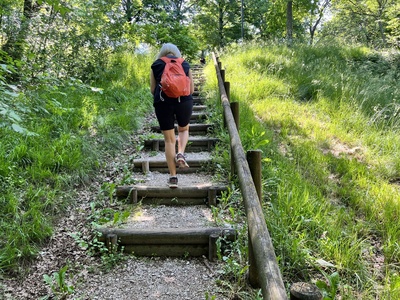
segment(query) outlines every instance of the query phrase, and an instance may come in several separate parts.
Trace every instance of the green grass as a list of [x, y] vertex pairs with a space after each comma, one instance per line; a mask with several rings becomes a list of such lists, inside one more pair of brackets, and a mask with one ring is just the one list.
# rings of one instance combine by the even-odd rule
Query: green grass
[[[300, 45], [290, 48], [276, 44], [262, 46], [233, 46], [221, 56], [222, 65], [231, 84], [231, 99], [240, 103], [240, 133], [244, 150], [259, 149], [263, 150], [263, 205], [267, 223], [286, 285], [298, 281], [333, 283], [339, 274], [338, 293], [342, 299], [397, 299], [400, 295], [399, 261], [400, 257], [399, 187], [400, 169], [400, 108], [398, 70], [400, 55], [377, 53], [369, 49], [332, 46], [309, 47]], [[26, 83], [18, 93], [7, 91], [5, 84], [0, 86], [1, 101], [0, 111], [6, 118], [0, 122], [0, 211], [1, 217], [0, 267], [1, 271], [18, 271], [19, 262], [36, 256], [39, 244], [51, 235], [54, 218], [63, 213], [66, 206], [73, 205], [74, 195], [69, 190], [77, 185], [90, 183], [91, 175], [104, 165], [103, 158], [117, 151], [125, 139], [141, 126], [152, 104], [148, 80], [149, 70], [153, 57], [122, 53], [111, 56], [104, 70], [90, 76], [94, 81], [85, 83], [73, 78], [62, 79], [44, 78], [34, 84]], [[241, 294], [246, 261], [246, 240], [239, 240], [228, 261], [226, 274], [237, 283], [228, 286], [234, 294]], [[215, 166], [218, 176], [229, 177], [229, 155], [223, 145], [218, 145]], [[236, 189], [232, 183], [232, 194], [227, 195], [225, 208], [234, 219], [242, 217]], [[210, 98], [217, 99], [215, 68], [210, 64], [204, 69], [208, 80], [203, 92]], [[123, 215], [103, 211], [90, 217], [118, 222]], [[210, 103], [212, 123], [220, 118], [221, 107]], [[110, 197], [114, 186], [105, 184], [101, 192]], [[220, 135], [228, 143], [229, 137], [225, 134]], [[224, 130], [220, 121], [218, 132]]]
[[293, 48], [277, 45], [253, 46], [232, 46], [220, 58], [226, 73], [226, 80], [231, 82], [231, 99], [240, 103], [240, 134], [245, 150], [260, 148], [267, 160], [263, 162], [264, 194], [264, 207], [267, 222], [286, 284], [297, 281], [316, 282], [321, 279], [328, 282], [329, 276], [338, 271], [340, 282], [338, 292], [343, 299], [394, 299], [399, 293], [400, 230], [399, 215], [400, 188], [396, 183], [400, 177], [399, 158], [400, 137], [399, 126], [400, 85], [398, 77], [399, 54], [391, 56], [375, 52], [369, 49], [332, 46], [307, 47], [299, 45]]
[[[54, 220], [64, 212], [65, 207], [73, 205], [76, 186], [90, 183], [90, 178], [103, 164], [102, 160], [119, 149], [125, 138], [140, 127], [147, 112], [151, 109], [152, 99], [149, 89], [148, 76], [153, 57], [134, 55], [130, 53], [120, 53], [111, 57], [105, 69], [94, 76], [95, 80], [85, 83], [73, 78], [67, 78], [60, 80], [53, 78], [42, 78], [39, 82], [27, 83], [16, 93], [6, 92], [4, 86], [0, 90], [6, 96], [0, 107], [10, 109], [4, 123], [0, 121], [0, 204], [1, 226], [0, 271], [17, 271], [19, 263], [36, 255], [40, 244], [51, 235]], [[12, 127], [13, 122], [25, 130], [14, 130], [20, 127]]]

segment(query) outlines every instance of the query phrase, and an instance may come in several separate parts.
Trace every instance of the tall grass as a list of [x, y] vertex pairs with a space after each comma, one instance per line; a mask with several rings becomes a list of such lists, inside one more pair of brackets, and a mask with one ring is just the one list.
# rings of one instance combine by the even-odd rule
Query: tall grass
[[4, 102], [4, 107], [19, 108], [14, 114], [19, 114], [20, 126], [28, 130], [16, 132], [15, 127], [3, 125], [0, 129], [0, 213], [1, 217], [0, 250], [0, 270], [5, 271], [17, 270], [18, 263], [22, 260], [28, 259], [36, 255], [38, 245], [51, 235], [54, 222], [67, 205], [73, 205], [75, 186], [89, 183], [92, 174], [103, 165], [104, 153], [110, 154], [118, 150], [125, 138], [140, 126], [147, 111], [151, 108], [152, 98], [149, 91], [148, 76], [153, 57], [149, 55], [142, 55], [126, 53], [122, 53], [112, 56], [105, 69], [89, 75], [93, 81], [85, 82], [72, 78], [66, 78], [61, 81], [53, 78], [41, 78], [34, 82], [26, 82], [24, 86], [14, 98], [12, 106]]
[[[264, 192], [264, 205], [267, 224], [270, 230], [285, 282], [328, 280], [331, 273], [338, 272], [340, 277], [339, 293], [342, 299], [393, 299], [399, 296], [400, 226], [399, 218], [400, 204], [400, 189], [398, 183], [400, 176], [399, 150], [400, 144], [399, 126], [400, 84], [398, 77], [400, 56], [397, 52], [390, 55], [378, 53], [366, 48], [356, 48], [333, 46], [310, 47], [298, 45], [292, 48], [274, 44], [262, 46], [233, 46], [220, 56], [227, 80], [231, 82], [231, 101], [239, 101], [241, 106], [240, 134], [246, 148], [259, 147], [270, 161], [263, 162]], [[253, 142], [260, 131], [269, 142], [265, 145]]]

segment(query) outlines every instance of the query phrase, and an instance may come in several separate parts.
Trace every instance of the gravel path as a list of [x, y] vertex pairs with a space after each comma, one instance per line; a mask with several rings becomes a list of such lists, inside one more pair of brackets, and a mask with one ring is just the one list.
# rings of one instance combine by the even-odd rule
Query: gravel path
[[[125, 259], [112, 268], [104, 270], [104, 265], [99, 257], [89, 255], [72, 236], [78, 232], [81, 240], [90, 240], [92, 235], [88, 218], [93, 213], [90, 204], [97, 199], [103, 182], [118, 181], [122, 173], [117, 176], [117, 171], [129, 155], [130, 150], [126, 149], [125, 154], [112, 160], [102, 174], [90, 185], [78, 191], [76, 204], [68, 209], [66, 215], [60, 219], [53, 236], [41, 250], [39, 255], [34, 262], [26, 267], [24, 275], [14, 278], [3, 279], [0, 299], [61, 299], [60, 294], [56, 297], [49, 284], [45, 283], [43, 275], [51, 275], [67, 265], [65, 284], [74, 288], [74, 292], [62, 299], [210, 299], [214, 296], [218, 299], [230, 299], [229, 293], [223, 291], [217, 283], [223, 267], [223, 262], [214, 263], [203, 257], [197, 258], [157, 258], [135, 257], [127, 254]], [[183, 224], [187, 226], [196, 226], [203, 222], [213, 223], [211, 210], [203, 206], [195, 206], [184, 210], [180, 207], [158, 206], [140, 206], [141, 212], [134, 222], [128, 222], [123, 226], [149, 226], [149, 220], [152, 226], [174, 227]], [[167, 174], [151, 173], [146, 175], [134, 174], [136, 179], [149, 180], [155, 185], [165, 184]], [[207, 176], [201, 176], [194, 174], [180, 175], [182, 184], [203, 184], [211, 179]], [[121, 204], [117, 201], [109, 207], [117, 207]], [[109, 178], [112, 172], [113, 179]], [[135, 218], [134, 214], [129, 218]]]
[[[52, 237], [42, 248], [37, 258], [28, 265], [22, 266], [20, 276], [4, 278], [0, 281], [0, 300], [5, 299], [19, 300], [32, 299], [117, 299], [125, 300], [148, 299], [182, 300], [189, 299], [237, 299], [232, 291], [228, 290], [219, 283], [224, 266], [223, 261], [211, 262], [204, 257], [194, 258], [150, 258], [128, 255], [118, 256], [121, 260], [115, 265], [105, 268], [105, 263], [99, 255], [92, 256], [80, 242], [90, 243], [93, 239], [93, 233], [90, 217], [98, 210], [109, 208], [118, 210], [123, 204], [115, 199], [111, 200], [101, 193], [104, 183], [120, 185], [126, 175], [126, 166], [132, 157], [137, 157], [133, 146], [138, 140], [137, 134], [126, 145], [126, 149], [113, 156], [109, 156], [107, 165], [89, 185], [76, 190], [76, 201], [59, 220]], [[195, 206], [187, 208], [162, 206], [137, 206], [132, 208], [131, 214], [124, 226], [133, 226], [137, 228], [196, 227], [214, 224], [211, 209], [205, 206]], [[131, 181], [143, 185], [161, 186], [166, 184], [168, 175], [154, 172], [148, 174], [136, 173], [131, 174]], [[213, 185], [213, 176], [202, 174], [180, 174], [179, 185]], [[59, 285], [46, 283], [43, 276], [51, 276], [67, 265], [64, 289], [70, 288], [70, 293], [60, 293]], [[191, 153], [191, 159], [208, 157], [209, 153]], [[99, 203], [99, 198], [103, 206], [94, 208], [91, 203]], [[145, 151], [141, 157], [150, 156]], [[159, 159], [165, 159], [160, 152]]]

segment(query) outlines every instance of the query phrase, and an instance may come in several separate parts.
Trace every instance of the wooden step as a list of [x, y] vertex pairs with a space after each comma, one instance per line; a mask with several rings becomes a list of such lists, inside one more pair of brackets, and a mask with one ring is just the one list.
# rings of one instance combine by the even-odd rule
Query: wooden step
[[205, 112], [194, 111], [191, 116], [190, 121], [190, 123], [201, 123], [205, 121], [209, 115]]
[[205, 185], [189, 186], [182, 186], [175, 189], [172, 189], [167, 186], [145, 186], [141, 185], [123, 186], [116, 187], [116, 196], [119, 198], [125, 198], [129, 199], [129, 203], [135, 203], [140, 202], [144, 204], [173, 205], [204, 205], [217, 206], [217, 199], [225, 190], [226, 192], [228, 187], [209, 184], [203, 184]]
[[[204, 137], [198, 138], [200, 137], [190, 137], [188, 141], [188, 143], [186, 149], [187, 152], [192, 152], [211, 151], [215, 146], [219, 139], [215, 138]], [[150, 139], [145, 141], [144, 144], [146, 149], [150, 149], [154, 151], [164, 151], [165, 149], [165, 142], [163, 138], [159, 139]]]
[[[213, 132], [214, 126], [213, 124], [197, 123], [192, 123], [194, 124], [190, 124], [189, 133], [189, 135], [194, 136], [202, 135], [206, 135]], [[154, 132], [161, 133], [159, 126], [154, 126], [150, 129]], [[175, 125], [175, 132], [177, 135], [177, 125]]]
[[200, 105], [205, 103], [205, 99], [204, 98], [197, 95], [198, 96], [193, 96], [193, 104], [195, 105], [200, 104]]
[[123, 228], [97, 228], [101, 234], [100, 241], [105, 243], [109, 248], [123, 247], [125, 253], [132, 253], [138, 256], [169, 256], [173, 257], [188, 256], [207, 256], [211, 260], [215, 259], [217, 247], [217, 240], [222, 237], [224, 241], [234, 241], [237, 234], [235, 230], [229, 227], [210, 227], [206, 228], [161, 228], [147, 229], [143, 228], [139, 229]]
[[206, 111], [207, 107], [206, 105], [193, 105], [193, 112], [197, 112]]
[[[135, 171], [141, 170], [142, 172], [147, 173], [153, 171], [153, 172], [158, 171], [156, 172], [164, 173], [168, 172], [168, 168], [166, 160], [164, 156], [156, 155], [158, 156], [134, 159], [132, 163]], [[177, 172], [181, 174], [190, 173], [194, 173], [200, 171], [202, 168], [204, 166], [212, 161], [210, 156], [204, 156], [192, 155], [197, 158], [190, 158], [190, 154], [186, 160], [190, 167], [182, 169], [177, 168]]]

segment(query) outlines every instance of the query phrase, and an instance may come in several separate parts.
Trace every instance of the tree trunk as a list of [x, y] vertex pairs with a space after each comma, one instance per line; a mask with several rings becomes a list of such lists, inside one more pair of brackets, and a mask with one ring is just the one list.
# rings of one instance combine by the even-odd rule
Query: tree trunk
[[222, 47], [224, 46], [223, 25], [223, 8], [221, 4], [219, 6], [218, 27], [218, 33], [220, 41], [219, 42], [220, 46]]
[[125, 4], [125, 9], [127, 22], [132, 22], [133, 15], [132, 11], [133, 11], [132, 1], [131, 0], [127, 0], [123, 3]]
[[383, 24], [382, 19], [384, 16], [385, 7], [386, 1], [383, 1], [379, 0], [377, 1], [379, 6], [378, 11], [378, 18], [377, 23], [378, 21], [379, 30], [381, 37], [383, 46], [386, 46], [387, 44], [385, 33], [384, 22]]
[[[29, 26], [31, 20], [34, 15], [34, 13], [38, 11], [40, 7], [40, 5], [36, 3], [32, 0], [24, 0], [23, 9], [23, 15], [20, 21], [21, 25], [19, 29], [17, 29], [13, 35], [8, 38], [7, 42], [3, 45], [2, 50], [7, 53], [10, 58], [15, 61], [21, 61], [24, 53], [24, 45], [26, 42], [26, 37], [28, 36]], [[19, 74], [14, 74], [9, 78], [11, 82], [12, 81], [18, 81]]]
[[294, 1], [290, 0], [287, 3], [287, 19], [286, 23], [287, 31], [287, 42], [288, 46], [290, 46], [292, 45], [293, 35], [293, 12], [292, 8], [293, 6], [293, 2]]

